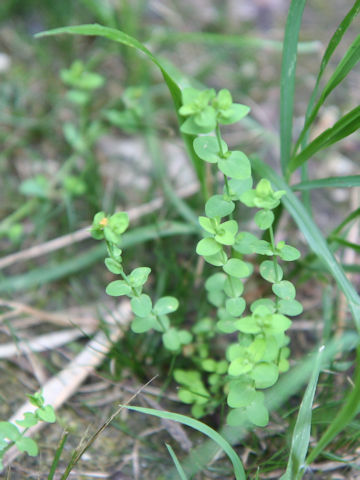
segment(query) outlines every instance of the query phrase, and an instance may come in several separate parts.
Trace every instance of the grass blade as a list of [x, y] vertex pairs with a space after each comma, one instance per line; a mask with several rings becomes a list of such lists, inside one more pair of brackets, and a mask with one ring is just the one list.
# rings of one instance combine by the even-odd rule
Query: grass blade
[[297, 57], [297, 49], [299, 32], [304, 8], [307, 0], [292, 0], [290, 6], [285, 31], [282, 63], [281, 76], [280, 99], [280, 143], [281, 167], [284, 174], [287, 170], [288, 164], [290, 160], [291, 153], [292, 133], [293, 110], [295, 83], [295, 77]]
[[175, 465], [177, 472], [178, 472], [181, 479], [182, 480], [187, 480], [187, 477], [176, 455], [172, 448], [169, 444], [166, 444], [166, 446], [173, 461]]
[[327, 65], [333, 54], [343, 37], [343, 36], [360, 10], [360, 0], [356, 0], [353, 6], [337, 28], [328, 45], [322, 59], [318, 75], [316, 81], [308, 106], [305, 119], [305, 123], [294, 149], [294, 154], [296, 154], [298, 148], [304, 141], [310, 126], [313, 122], [319, 108], [313, 110], [313, 106], [316, 98], [320, 81]]
[[[328, 147], [356, 131], [360, 126], [360, 107], [358, 106], [346, 114], [331, 127], [327, 129], [317, 137], [302, 151], [289, 162], [289, 171], [291, 173], [306, 162], [312, 156], [319, 151]], [[360, 53], [360, 44], [359, 46], [359, 55]]]
[[53, 480], [61, 455], [68, 437], [68, 432], [63, 432], [63, 434], [60, 440], [60, 442], [56, 450], [55, 455], [52, 462], [47, 480]]
[[348, 188], [353, 187], [360, 186], [360, 175], [352, 175], [354, 176], [331, 177], [309, 181], [299, 183], [291, 186], [292, 190], [297, 191], [311, 190], [321, 188]]
[[292, 438], [289, 460], [285, 474], [279, 480], [297, 480], [301, 479], [307, 452], [310, 440], [311, 425], [312, 417], [312, 408], [320, 371], [322, 356], [324, 349], [323, 345], [319, 350], [314, 366], [313, 372], [311, 378], [304, 395], [299, 411]]
[[345, 428], [359, 411], [360, 409], [360, 349], [358, 346], [357, 353], [356, 370], [354, 382], [354, 387], [348, 395], [346, 400], [343, 406], [337, 415], [323, 435], [316, 446], [309, 455], [306, 461], [308, 465], [315, 460], [315, 459], [332, 440], [337, 434]]
[[188, 426], [208, 436], [222, 448], [229, 458], [232, 463], [236, 480], [245, 480], [246, 478], [242, 464], [238, 456], [231, 446], [228, 441], [217, 432], [207, 425], [199, 421], [187, 416], [171, 412], [139, 407], [124, 405], [124, 408], [146, 414], [166, 419], [175, 421]]
[[[102, 26], [98, 24], [83, 25], [63, 27], [39, 33], [36, 38], [61, 34], [67, 34], [91, 36], [99, 36], [136, 49], [146, 55], [160, 70], [166, 83], [172, 98], [177, 116], [179, 125], [183, 124], [184, 119], [177, 113], [182, 104], [181, 90], [176, 80], [169, 72], [158, 58], [140, 42], [135, 38], [119, 30]], [[204, 196], [206, 197], [205, 168], [204, 162], [197, 156], [193, 148], [193, 136], [181, 133], [182, 137], [197, 174], [202, 190]]]
[[252, 162], [253, 168], [261, 175], [269, 179], [278, 189], [287, 191], [282, 201], [285, 207], [292, 216], [305, 237], [310, 247], [324, 264], [335, 279], [339, 287], [343, 292], [349, 304], [357, 330], [360, 332], [360, 299], [355, 289], [346, 276], [341, 266], [336, 260], [329, 248], [322, 234], [303, 206], [291, 190], [287, 183], [272, 169], [258, 158], [253, 157]]
[[[283, 42], [267, 38], [263, 38], [252, 36], [248, 36], [225, 34], [210, 32], [182, 32], [167, 31], [154, 35], [153, 39], [157, 42], [176, 43], [180, 42], [183, 43], [203, 43], [211, 46], [216, 45], [235, 47], [261, 49], [268, 51], [281, 52], [283, 49]], [[310, 41], [308, 42], [300, 42], [297, 44], [298, 54], [306, 54], [318, 52], [321, 47], [321, 43], [317, 41]]]

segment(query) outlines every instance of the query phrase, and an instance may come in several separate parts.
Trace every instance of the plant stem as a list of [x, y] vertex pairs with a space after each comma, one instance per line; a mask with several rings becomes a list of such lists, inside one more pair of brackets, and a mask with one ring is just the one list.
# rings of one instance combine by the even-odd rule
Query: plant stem
[[273, 259], [275, 275], [276, 282], [280, 281], [279, 280], [279, 272], [277, 258], [275, 254], [275, 245], [274, 234], [272, 224], [269, 228], [270, 238], [270, 240], [273, 252], [274, 252]]

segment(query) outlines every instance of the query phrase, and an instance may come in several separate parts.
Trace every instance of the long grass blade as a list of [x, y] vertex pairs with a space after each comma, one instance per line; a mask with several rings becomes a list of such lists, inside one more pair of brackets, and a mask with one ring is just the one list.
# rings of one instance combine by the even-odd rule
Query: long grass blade
[[[319, 151], [328, 147], [356, 131], [360, 126], [360, 107], [356, 107], [346, 114], [331, 127], [326, 130], [312, 141], [309, 145], [290, 161], [289, 168], [290, 174], [294, 171]], [[359, 45], [359, 55], [360, 53], [360, 43]]]
[[[119, 30], [102, 26], [97, 24], [87, 25], [71, 26], [59, 28], [48, 31], [42, 32], [36, 35], [37, 38], [61, 34], [67, 34], [104, 37], [112, 41], [132, 47], [145, 54], [160, 70], [166, 83], [173, 101], [180, 126], [185, 120], [177, 113], [182, 104], [182, 99], [181, 90], [175, 79], [156, 56], [140, 42], [135, 38]], [[193, 136], [181, 133], [189, 155], [192, 161], [200, 183], [204, 196], [206, 196], [205, 169], [204, 163], [196, 154], [193, 148]]]
[[345, 403], [335, 418], [332, 422], [308, 457], [306, 462], [309, 466], [316, 458], [336, 436], [340, 432], [349, 424], [356, 414], [358, 414], [360, 410], [360, 349], [358, 346], [357, 353], [356, 370], [353, 389], [351, 391], [347, 396]]
[[[182, 32], [166, 31], [154, 35], [153, 39], [155, 42], [178, 43], [178, 42], [185, 43], [200, 43], [212, 46], [217, 45], [235, 47], [261, 49], [268, 51], [281, 52], [283, 49], [283, 42], [267, 38], [263, 38], [256, 36], [248, 36], [225, 34], [210, 32]], [[309, 54], [320, 51], [321, 45], [320, 41], [310, 41], [306, 42], [298, 42], [297, 49], [299, 54]]]
[[296, 184], [292, 185], [291, 187], [293, 191], [300, 191], [317, 189], [322, 188], [348, 188], [360, 186], [360, 175], [351, 175], [353, 176], [331, 177], [303, 182]]
[[307, 240], [310, 247], [323, 263], [327, 269], [333, 276], [339, 287], [343, 292], [348, 302], [357, 329], [360, 333], [360, 299], [358, 294], [355, 289], [346, 276], [341, 266], [336, 260], [329, 248], [325, 239], [316, 225], [292, 191], [286, 182], [272, 169], [258, 158], [253, 157], [252, 162], [253, 168], [261, 175], [269, 179], [278, 189], [287, 191], [283, 199], [283, 203], [285, 207], [292, 216], [301, 231]]
[[168, 444], [166, 444], [166, 446], [173, 461], [175, 465], [176, 469], [179, 474], [181, 480], [187, 480], [187, 477], [172, 447]]
[[279, 480], [297, 480], [302, 478], [303, 471], [310, 440], [311, 425], [312, 419], [312, 408], [320, 371], [322, 356], [324, 349], [323, 345], [319, 350], [314, 366], [313, 372], [303, 398], [293, 433], [291, 446], [287, 468], [285, 473]]
[[232, 463], [236, 480], [245, 480], [246, 478], [244, 470], [240, 459], [227, 440], [209, 426], [199, 421], [187, 416], [171, 412], [146, 408], [124, 405], [125, 408], [146, 414], [166, 419], [175, 421], [188, 426], [206, 435], [219, 445], [227, 455]]
[[291, 154], [292, 134], [293, 111], [295, 84], [295, 77], [297, 57], [298, 40], [301, 23], [306, 0], [292, 0], [290, 6], [285, 31], [282, 61], [280, 96], [280, 143], [281, 167], [284, 175], [287, 169]]
[[300, 134], [294, 149], [294, 154], [296, 154], [297, 150], [304, 140], [306, 136], [310, 126], [315, 118], [319, 107], [313, 110], [313, 108], [318, 91], [320, 81], [327, 66], [333, 54], [343, 37], [343, 36], [353, 21], [360, 11], [360, 0], [356, 0], [354, 4], [337, 28], [328, 45], [322, 59], [318, 75], [316, 81], [308, 106], [305, 118], [305, 124]]

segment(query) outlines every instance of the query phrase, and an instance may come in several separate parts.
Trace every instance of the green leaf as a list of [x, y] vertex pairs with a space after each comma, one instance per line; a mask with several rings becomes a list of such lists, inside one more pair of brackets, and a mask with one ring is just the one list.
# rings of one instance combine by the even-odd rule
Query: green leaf
[[291, 316], [296, 316], [302, 313], [303, 309], [302, 304], [294, 299], [290, 300], [284, 299], [283, 300], [279, 300], [278, 305], [278, 311], [283, 314]]
[[131, 330], [136, 333], [143, 333], [148, 331], [155, 327], [155, 318], [152, 314], [146, 317], [135, 317], [131, 324]]
[[155, 416], [169, 420], [173, 420], [191, 427], [208, 436], [221, 447], [228, 456], [232, 463], [234, 470], [235, 480], [246, 480], [244, 469], [238, 456], [227, 441], [219, 434], [214, 430], [205, 424], [199, 421], [186, 416], [165, 411], [161, 411], [140, 407], [124, 406], [124, 408]]
[[21, 426], [27, 428], [32, 426], [38, 423], [38, 420], [35, 414], [31, 412], [25, 412], [24, 415], [24, 419], [22, 420], [17, 420], [16, 423]]
[[37, 456], [38, 454], [38, 447], [36, 442], [31, 438], [23, 436], [21, 436], [21, 437], [17, 439], [15, 443], [18, 449], [22, 452], [26, 452], [28, 455], [33, 456]]
[[187, 480], [187, 477], [176, 455], [174, 451], [170, 445], [166, 443], [167, 444], [165, 444], [173, 461], [177, 471], [181, 480]]
[[118, 263], [120, 262], [115, 261], [111, 258], [106, 258], [105, 261], [105, 265], [110, 272], [116, 274], [120, 274], [123, 270], [122, 266]]
[[205, 256], [209, 256], [214, 255], [221, 251], [222, 250], [222, 246], [217, 242], [216, 242], [214, 238], [209, 238], [209, 237], [203, 239], [199, 241], [196, 248], [196, 252], [198, 255]]
[[[294, 285], [290, 282], [286, 280], [282, 280], [282, 281], [275, 283], [272, 285], [272, 289], [275, 295], [276, 295], [280, 298], [286, 300], [292, 300], [294, 299], [296, 295], [296, 291]], [[281, 312], [284, 313], [286, 312]]]
[[155, 304], [154, 307], [154, 313], [157, 315], [165, 315], [173, 312], [177, 310], [179, 306], [179, 304], [178, 300], [174, 297], [170, 296], [160, 298]]
[[206, 216], [213, 218], [216, 217], [224, 217], [231, 214], [234, 210], [235, 206], [234, 202], [226, 200], [222, 195], [213, 195], [206, 203], [205, 208]]
[[54, 409], [51, 405], [45, 405], [45, 406], [38, 408], [35, 412], [36, 416], [43, 421], [47, 422], [48, 423], [53, 423], [56, 421], [56, 417]]
[[225, 281], [224, 284], [223, 289], [226, 295], [233, 298], [238, 297], [242, 294], [244, 290], [244, 286], [242, 281], [236, 277], [228, 276]]
[[218, 272], [212, 275], [206, 280], [205, 285], [206, 290], [211, 291], [220, 291], [223, 289], [227, 276], [223, 273]]
[[280, 249], [279, 248], [278, 253], [281, 259], [285, 261], [292, 261], [297, 260], [301, 256], [300, 252], [296, 248], [289, 245], [285, 245]]
[[181, 343], [178, 330], [174, 328], [169, 328], [162, 336], [163, 341], [165, 348], [166, 348], [171, 351], [177, 351], [181, 348]]
[[[237, 180], [239, 179], [232, 178], [228, 181], [228, 185], [230, 193], [230, 196], [232, 200], [239, 200], [241, 195], [252, 188], [253, 182], [253, 180], [251, 176], [250, 177], [242, 180]], [[226, 190], [226, 185], [224, 188], [225, 192], [223, 193], [227, 193]]]
[[[292, 159], [289, 165], [289, 169], [290, 173], [294, 172], [299, 167], [321, 150], [326, 148], [355, 132], [360, 126], [360, 107], [358, 106], [343, 116], [331, 127], [327, 129], [312, 141], [308, 146]], [[359, 46], [357, 47], [359, 51], [359, 59], [360, 57], [360, 35], [359, 38]]]
[[229, 109], [226, 116], [224, 115], [219, 115], [218, 118], [218, 122], [221, 124], [231, 124], [235, 123], [239, 121], [246, 116], [250, 112], [250, 108], [248, 106], [240, 104], [234, 103], [233, 103]]
[[240, 297], [236, 297], [238, 298], [230, 298], [226, 300], [226, 302], [225, 307], [228, 314], [235, 317], [238, 317], [244, 312], [246, 305], [244, 298]]
[[117, 281], [112, 281], [106, 288], [106, 293], [111, 296], [118, 296], [127, 295], [131, 294], [131, 287], [123, 280], [115, 280]]
[[264, 427], [268, 424], [269, 420], [269, 413], [264, 403], [264, 397], [262, 392], [256, 392], [256, 396], [253, 402], [246, 409], [247, 418], [255, 425], [259, 427]]
[[254, 316], [247, 316], [240, 319], [235, 322], [236, 329], [242, 332], [243, 333], [252, 334], [256, 334], [261, 332], [261, 328], [253, 317]]
[[312, 417], [312, 409], [321, 366], [321, 361], [324, 347], [320, 347], [319, 352], [314, 365], [313, 372], [301, 403], [292, 438], [290, 453], [286, 471], [280, 480], [299, 480], [303, 477], [305, 460], [310, 440]]
[[260, 274], [263, 278], [271, 283], [273, 283], [281, 281], [283, 276], [283, 272], [281, 268], [278, 264], [275, 265], [273, 261], [269, 260], [264, 260], [260, 265]]
[[133, 270], [128, 277], [128, 280], [131, 286], [136, 288], [141, 286], [145, 284], [151, 271], [152, 270], [148, 267], [138, 267]]
[[283, 51], [281, 73], [280, 98], [280, 143], [281, 163], [282, 173], [286, 172], [290, 160], [292, 139], [293, 110], [295, 85], [295, 77], [297, 58], [298, 39], [302, 19], [303, 11], [307, 0], [292, 0], [290, 4], [286, 25], [283, 47]]
[[241, 232], [236, 236], [236, 240], [233, 248], [239, 253], [246, 255], [246, 254], [250, 254], [254, 253], [254, 249], [253, 247], [254, 243], [259, 242], [258, 238], [254, 235], [248, 232]]
[[236, 408], [245, 407], [252, 403], [256, 395], [256, 392], [252, 382], [245, 378], [241, 378], [238, 380], [232, 380], [229, 384], [229, 391], [228, 395], [227, 400], [228, 405], [232, 408]]
[[261, 389], [269, 388], [277, 382], [279, 375], [278, 367], [275, 364], [262, 362], [254, 366], [254, 367], [250, 373], [250, 377], [255, 381], [255, 387]]
[[247, 277], [252, 273], [251, 266], [250, 264], [243, 261], [239, 259], [232, 258], [227, 261], [228, 262], [224, 265], [223, 269], [225, 272], [233, 277], [239, 278], [243, 278]]
[[201, 226], [204, 230], [214, 235], [216, 233], [216, 229], [215, 226], [217, 225], [217, 221], [216, 223], [215, 220], [202, 216], [201, 215], [198, 219]]
[[236, 179], [243, 180], [249, 178], [251, 175], [251, 168], [249, 160], [243, 152], [239, 151], [232, 151], [225, 159], [221, 158], [218, 161], [218, 166], [221, 171], [227, 176]]
[[318, 111], [321, 106], [322, 102], [318, 102], [314, 108], [315, 100], [320, 82], [326, 67], [335, 50], [339, 44], [345, 33], [354, 19], [358, 15], [360, 8], [359, 0], [355, 0], [354, 4], [347, 14], [343, 19], [330, 40], [322, 59], [316, 81], [307, 109], [305, 120], [305, 124], [300, 134], [297, 142], [293, 151], [296, 153], [300, 145], [304, 145], [306, 136], [307, 136], [309, 128], [315, 119]]
[[218, 242], [224, 245], [233, 245], [235, 242], [235, 236], [237, 232], [238, 228], [238, 223], [234, 220], [230, 220], [220, 224], [217, 228], [215, 239]]
[[204, 256], [204, 259], [209, 263], [212, 265], [217, 266], [223, 266], [227, 261], [227, 257], [226, 253], [222, 250], [217, 253], [213, 255], [208, 255]]
[[256, 213], [254, 220], [258, 227], [262, 230], [268, 229], [272, 224], [274, 220], [274, 215], [272, 211], [270, 210], [261, 210]]
[[152, 303], [151, 299], [148, 295], [144, 294], [142, 294], [138, 297], [133, 297], [131, 300], [131, 308], [135, 315], [142, 318], [146, 317], [151, 313], [152, 309]]
[[[194, 145], [194, 149], [197, 155], [203, 160], [210, 163], [217, 163], [220, 158], [220, 151], [218, 142], [216, 138], [211, 136], [202, 136], [195, 138], [193, 145]], [[223, 153], [227, 152], [228, 146], [223, 140], [222, 143]]]
[[315, 180], [307, 181], [302, 182], [291, 186], [292, 190], [297, 191], [304, 191], [316, 189], [321, 188], [347, 188], [356, 187], [360, 186], [360, 175], [351, 175], [353, 176], [329, 177]]
[[16, 441], [21, 435], [20, 432], [16, 426], [9, 422], [5, 421], [0, 421], [0, 438], [6, 438], [12, 441]]

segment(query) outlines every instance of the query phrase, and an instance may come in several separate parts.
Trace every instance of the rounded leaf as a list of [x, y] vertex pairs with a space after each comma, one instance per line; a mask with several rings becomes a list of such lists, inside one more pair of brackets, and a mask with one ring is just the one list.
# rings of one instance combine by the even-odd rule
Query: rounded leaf
[[227, 277], [224, 273], [215, 273], [208, 278], [205, 283], [205, 287], [207, 291], [211, 291], [213, 290], [217, 291], [222, 290]]
[[159, 299], [155, 304], [154, 309], [154, 313], [157, 315], [165, 315], [173, 312], [177, 310], [179, 306], [179, 304], [178, 300], [174, 297], [170, 296], [166, 296]]
[[228, 262], [224, 265], [223, 269], [226, 273], [234, 277], [239, 278], [243, 278], [248, 277], [251, 273], [251, 268], [249, 264], [239, 259], [232, 258], [228, 260]]
[[244, 408], [237, 408], [232, 410], [231, 410], [227, 416], [226, 421], [227, 424], [233, 427], [236, 427], [241, 426], [246, 424], [248, 419], [247, 420], [246, 409]]
[[152, 270], [148, 267], [138, 267], [133, 270], [128, 277], [128, 280], [131, 285], [136, 288], [141, 286], [145, 284], [151, 271]]
[[[217, 163], [220, 157], [219, 158], [220, 151], [218, 142], [216, 137], [210, 136], [201, 136], [194, 139], [193, 146], [196, 154], [203, 160], [210, 163]], [[227, 144], [222, 140], [223, 153], [227, 151]]]
[[1, 421], [0, 424], [0, 438], [6, 438], [12, 441], [16, 441], [21, 435], [17, 427], [11, 423], [6, 421]]
[[209, 256], [204, 256], [205, 261], [206, 261], [212, 265], [217, 266], [223, 266], [227, 261], [227, 257], [226, 253], [222, 250], [217, 253], [217, 254]]
[[142, 294], [138, 297], [133, 297], [131, 301], [131, 306], [133, 313], [139, 317], [146, 317], [151, 313], [152, 309], [152, 303], [151, 299], [148, 295], [144, 294]]
[[240, 279], [230, 276], [228, 276], [225, 281], [223, 288], [226, 295], [229, 297], [233, 298], [238, 297], [242, 294], [244, 290], [244, 286], [242, 281]]
[[208, 237], [199, 241], [196, 248], [196, 252], [198, 255], [205, 256], [209, 256], [217, 254], [218, 252], [222, 250], [222, 246], [213, 238]]
[[273, 261], [269, 260], [264, 260], [260, 265], [260, 274], [263, 278], [271, 283], [273, 283], [281, 281], [283, 277], [283, 272], [281, 267], [277, 264], [275, 265]]
[[255, 398], [251, 405], [246, 408], [246, 415], [249, 421], [255, 425], [259, 427], [263, 427], [267, 425], [269, 421], [269, 413], [264, 403], [264, 396], [262, 392], [256, 392]]
[[270, 210], [261, 210], [256, 213], [256, 214], [254, 218], [255, 222], [260, 229], [263, 230], [268, 229], [272, 224], [274, 220], [274, 215], [272, 211]]
[[249, 160], [247, 156], [243, 152], [239, 151], [232, 151], [228, 157], [224, 159], [222, 158], [219, 159], [218, 164], [219, 169], [227, 176], [235, 179], [242, 180], [251, 177], [251, 168]]
[[228, 405], [232, 408], [236, 408], [245, 407], [251, 404], [255, 398], [256, 392], [253, 384], [246, 379], [241, 379], [239, 380], [231, 381], [229, 385], [229, 391], [228, 395], [227, 400]]
[[289, 245], [285, 245], [284, 247], [280, 249], [279, 254], [280, 258], [285, 261], [293, 261], [298, 259], [301, 255], [299, 250]]
[[235, 205], [233, 201], [227, 200], [221, 195], [212, 195], [206, 203], [205, 208], [206, 216], [213, 218], [216, 217], [224, 217], [228, 215], [234, 211]]
[[111, 282], [106, 288], [106, 293], [111, 296], [118, 296], [127, 295], [131, 294], [132, 289], [131, 288], [124, 280], [118, 280]]
[[163, 343], [165, 347], [166, 348], [171, 351], [177, 351], [181, 348], [181, 343], [178, 330], [174, 328], [171, 328], [168, 330], [162, 335]]
[[290, 282], [286, 280], [281, 281], [272, 285], [272, 289], [275, 295], [276, 295], [281, 299], [288, 300], [292, 300], [294, 299], [296, 295], [296, 291], [294, 285]]
[[227, 313], [232, 316], [237, 317], [238, 317], [244, 312], [246, 305], [244, 298], [240, 297], [236, 297], [238, 298], [229, 298], [226, 302], [225, 306]]
[[290, 316], [296, 316], [302, 313], [303, 312], [303, 308], [301, 303], [293, 299], [289, 300], [285, 299], [278, 301], [278, 311], [283, 314]]
[[23, 436], [21, 436], [21, 437], [17, 439], [15, 443], [17, 448], [22, 452], [26, 452], [28, 455], [33, 456], [37, 456], [38, 454], [38, 447], [35, 441], [31, 438]]
[[278, 379], [279, 373], [278, 368], [275, 364], [262, 362], [255, 365], [250, 374], [250, 376], [255, 382], [255, 386], [259, 389], [263, 389], [268, 388], [275, 384]]

